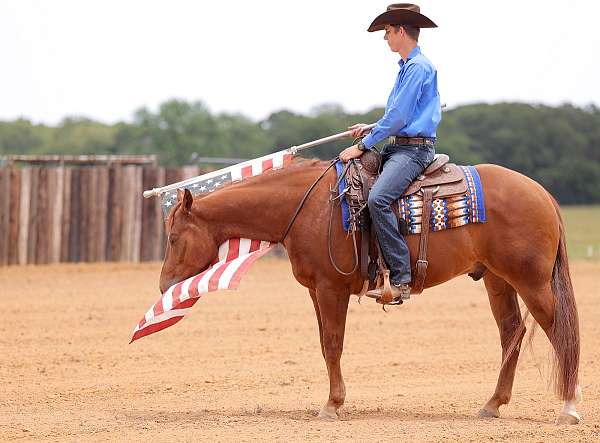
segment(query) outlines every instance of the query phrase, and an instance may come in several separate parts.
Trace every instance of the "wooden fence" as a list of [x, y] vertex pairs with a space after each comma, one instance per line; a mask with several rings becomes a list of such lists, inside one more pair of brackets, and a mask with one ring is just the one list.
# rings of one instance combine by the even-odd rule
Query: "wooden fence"
[[148, 166], [115, 164], [108, 166], [69, 167], [65, 166], [47, 167], [19, 167], [12, 165], [0, 168], [0, 266], [23, 264], [41, 264], [62, 262], [143, 261], [162, 260], [165, 242], [163, 219], [159, 198], [143, 199], [141, 191], [199, 175], [198, 167], [167, 168]]

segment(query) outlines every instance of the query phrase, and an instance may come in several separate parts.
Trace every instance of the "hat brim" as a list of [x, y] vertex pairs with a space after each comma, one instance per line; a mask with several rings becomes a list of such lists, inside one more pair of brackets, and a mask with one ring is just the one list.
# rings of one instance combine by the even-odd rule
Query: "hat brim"
[[424, 15], [414, 11], [403, 9], [395, 9], [383, 13], [376, 17], [369, 27], [367, 32], [373, 32], [383, 30], [386, 25], [410, 25], [419, 28], [434, 28], [438, 26], [434, 22]]

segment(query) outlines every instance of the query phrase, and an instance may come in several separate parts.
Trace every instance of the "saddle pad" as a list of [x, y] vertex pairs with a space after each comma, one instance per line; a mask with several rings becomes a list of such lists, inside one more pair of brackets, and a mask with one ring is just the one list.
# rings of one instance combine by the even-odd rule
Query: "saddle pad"
[[[349, 206], [345, 197], [341, 199], [342, 220], [344, 229], [347, 233], [349, 230], [349, 219], [350, 217]], [[335, 163], [337, 178], [339, 181], [338, 188], [339, 195], [344, 195], [347, 184], [346, 185], [346, 180], [339, 180], [340, 175], [341, 177], [344, 167], [344, 163], [339, 160]]]
[[[470, 223], [482, 223], [486, 221], [485, 207], [483, 190], [479, 174], [474, 166], [459, 166], [465, 177], [467, 185], [467, 192], [460, 194], [439, 199], [433, 199], [431, 207], [431, 217], [430, 230], [436, 231], [463, 226]], [[423, 208], [422, 196], [418, 194], [413, 194], [398, 201], [398, 217], [406, 222], [409, 234], [417, 234], [421, 232], [421, 219]], [[346, 232], [349, 230], [349, 211], [347, 201], [342, 198], [342, 216], [343, 226]], [[339, 192], [343, 191], [346, 185], [345, 180], [341, 180]], [[339, 176], [343, 168], [339, 161], [336, 167]]]
[[[483, 223], [486, 219], [483, 191], [479, 175], [475, 167], [471, 166], [460, 166], [465, 176], [467, 187], [466, 193], [433, 200], [431, 206], [430, 230], [436, 231], [463, 226], [470, 223]], [[398, 204], [399, 218], [406, 222], [409, 234], [416, 234], [421, 232], [421, 220], [423, 208], [423, 200], [421, 195], [414, 194], [399, 200]]]

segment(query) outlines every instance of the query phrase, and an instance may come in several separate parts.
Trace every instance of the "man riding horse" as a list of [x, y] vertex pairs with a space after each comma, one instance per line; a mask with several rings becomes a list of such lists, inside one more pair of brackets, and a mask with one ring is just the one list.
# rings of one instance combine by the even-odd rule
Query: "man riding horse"
[[[369, 134], [356, 144], [342, 151], [339, 156], [343, 163], [360, 156], [366, 151], [388, 137], [389, 141], [382, 150], [383, 169], [368, 198], [368, 206], [383, 257], [389, 270], [392, 295], [395, 300], [410, 298], [411, 269], [409, 249], [405, 240], [399, 231], [397, 218], [390, 205], [401, 196], [413, 180], [418, 177], [433, 159], [435, 154], [436, 129], [441, 119], [440, 100], [437, 85], [437, 73], [435, 67], [421, 52], [418, 42], [420, 28], [432, 28], [438, 26], [421, 13], [417, 5], [401, 3], [388, 6], [387, 11], [377, 17], [368, 28], [369, 32], [385, 30], [384, 38], [393, 52], [397, 52], [401, 57], [399, 62], [400, 70], [388, 99], [383, 116]], [[361, 137], [368, 132], [365, 124], [356, 124], [350, 127], [353, 137]], [[367, 293], [376, 298], [383, 296], [383, 288], [378, 288]]]
[[[580, 340], [577, 307], [569, 269], [564, 226], [557, 201], [539, 183], [515, 171], [496, 165], [428, 167], [416, 183], [420, 196], [408, 188], [409, 196], [400, 201], [398, 214], [410, 212], [409, 229], [422, 235], [408, 237], [408, 247], [398, 232], [398, 225], [389, 207], [432, 158], [436, 127], [441, 119], [435, 70], [416, 46], [419, 28], [436, 26], [418, 12], [416, 5], [393, 5], [373, 22], [369, 30], [387, 29], [385, 37], [391, 49], [401, 54], [400, 72], [389, 99], [384, 116], [362, 142], [343, 151], [339, 158], [348, 162], [387, 137], [394, 137], [383, 151], [384, 168], [367, 201], [391, 275], [396, 298], [408, 297], [410, 277], [409, 250], [416, 259], [412, 292], [436, 286], [465, 273], [484, 282], [492, 312], [500, 334], [502, 361], [495, 390], [480, 412], [481, 417], [500, 417], [500, 408], [510, 401], [519, 353], [525, 329], [519, 298], [546, 334], [555, 352], [555, 387], [564, 404], [556, 422], [561, 424], [581, 422], [576, 406], [581, 397], [578, 375], [580, 360]], [[365, 274], [356, 267], [349, 273], [341, 272], [334, 259], [346, 270], [357, 256], [355, 237], [347, 235], [342, 210], [334, 211], [333, 191], [340, 183], [332, 162], [292, 161], [288, 167], [244, 179], [195, 198], [188, 188], [179, 192], [177, 202], [169, 212], [165, 227], [168, 238], [159, 286], [164, 295], [142, 320], [155, 329], [157, 321], [178, 321], [204, 288], [219, 286], [223, 273], [211, 265], [220, 253], [229, 256], [230, 249], [220, 247], [231, 239], [252, 239], [247, 248], [262, 242], [281, 243], [286, 248], [295, 279], [308, 289], [316, 313], [321, 347], [329, 379], [329, 395], [318, 417], [336, 420], [347, 395], [341, 364], [350, 294], [360, 294], [365, 287]], [[392, 300], [384, 269], [384, 291], [380, 291], [383, 304]], [[367, 133], [363, 125], [355, 125], [352, 130], [357, 138]], [[273, 302], [282, 303], [288, 294], [277, 294]], [[473, 326], [473, 318], [465, 317], [465, 327]], [[454, 170], [457, 174], [457, 181], [448, 181]], [[428, 238], [429, 230], [440, 231]]]

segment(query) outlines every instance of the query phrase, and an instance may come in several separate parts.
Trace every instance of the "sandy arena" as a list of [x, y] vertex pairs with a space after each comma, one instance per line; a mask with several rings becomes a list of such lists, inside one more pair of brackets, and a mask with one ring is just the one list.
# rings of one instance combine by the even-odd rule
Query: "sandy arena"
[[256, 263], [237, 290], [206, 294], [181, 323], [129, 345], [132, 328], [158, 296], [159, 264], [131, 265], [111, 264], [0, 268], [0, 310], [4, 313], [0, 326], [0, 440], [87, 441], [192, 441], [209, 440], [332, 441], [600, 441], [600, 293], [600, 263], [577, 262], [572, 269], [582, 328], [581, 379], [585, 401], [578, 407], [584, 422], [573, 427], [553, 425], [562, 404], [548, 387], [547, 340], [540, 333], [532, 351], [522, 353], [511, 403], [501, 409], [501, 419], [480, 419], [475, 415], [494, 390], [500, 362], [499, 337], [482, 283], [462, 277], [432, 290], [385, 314], [372, 300], [351, 301], [342, 365], [348, 394], [340, 421], [322, 422], [315, 415], [328, 396], [328, 380], [319, 345], [317, 324], [308, 292], [293, 279], [288, 261], [267, 256]]

